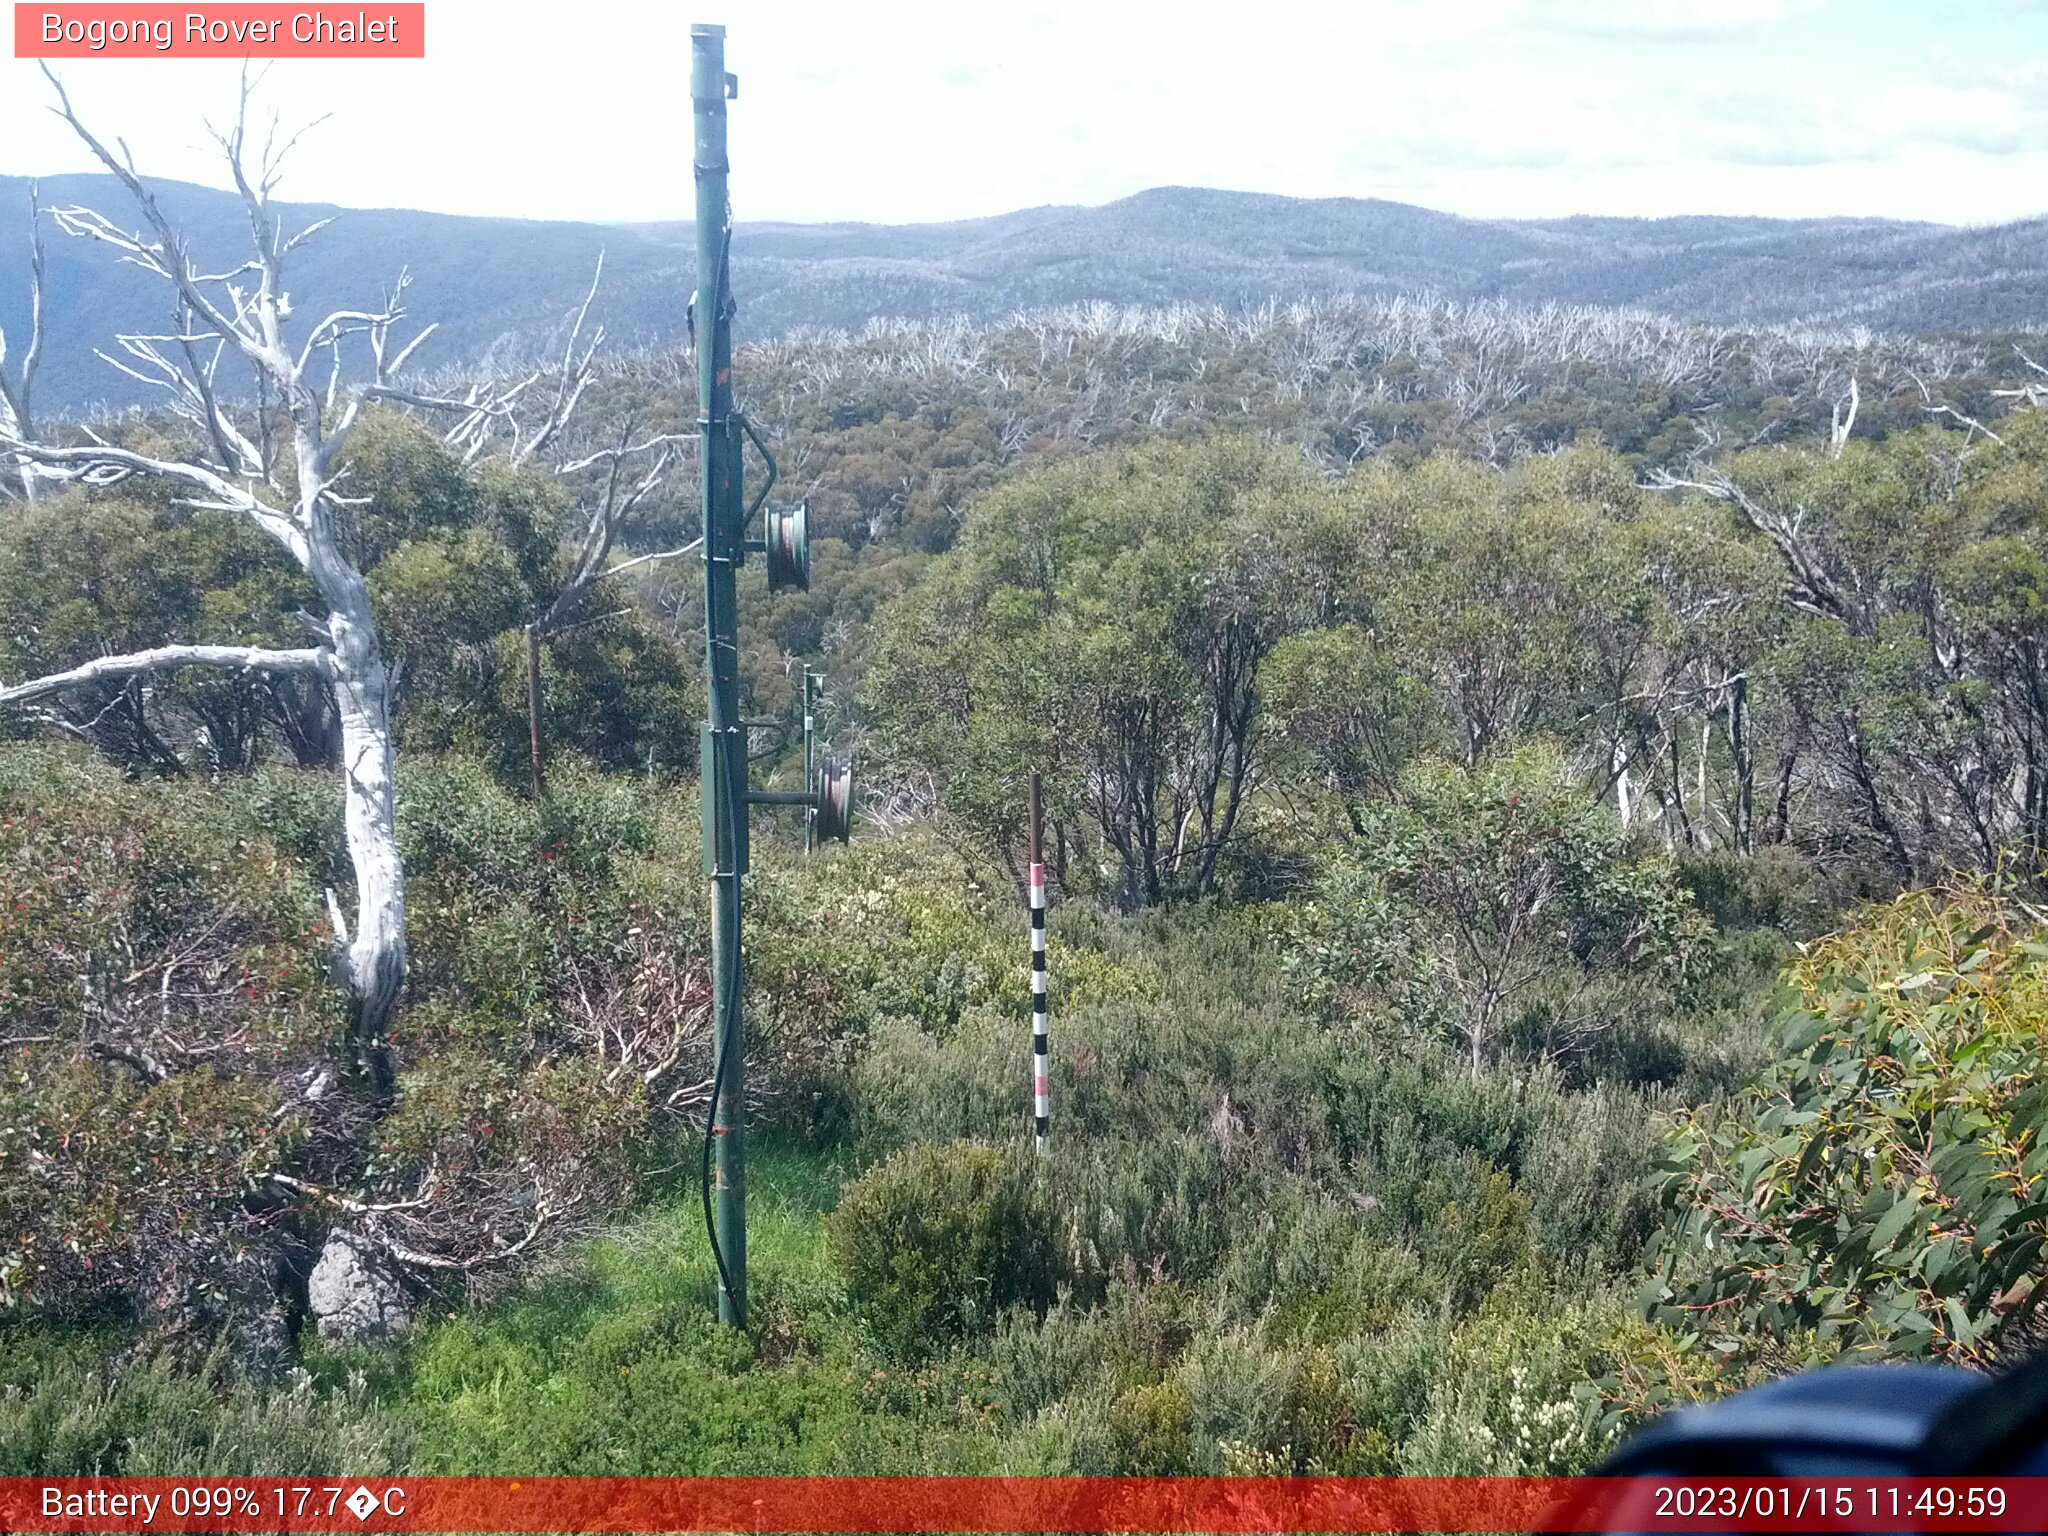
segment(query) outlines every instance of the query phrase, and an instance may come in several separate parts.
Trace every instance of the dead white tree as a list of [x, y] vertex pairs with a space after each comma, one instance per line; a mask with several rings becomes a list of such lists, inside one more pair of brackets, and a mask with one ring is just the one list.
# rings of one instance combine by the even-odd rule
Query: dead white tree
[[1693, 490], [1734, 507], [1749, 528], [1767, 538], [1783, 558], [1790, 578], [1785, 597], [1793, 607], [1812, 615], [1839, 620], [1855, 633], [1868, 635], [1873, 622], [1866, 603], [1836, 571], [1827, 554], [1809, 534], [1806, 507], [1801, 504], [1784, 505], [1754, 493], [1725, 471], [1704, 467], [1697, 478], [1679, 477], [1660, 467], [1639, 483], [1643, 489], [1658, 491]]
[[1922, 377], [1912, 369], [1904, 369], [1905, 374], [1915, 385], [1921, 397], [1923, 411], [1932, 416], [1948, 416], [1965, 427], [1964, 452], [1969, 452], [1979, 434], [2002, 447], [2004, 439], [1981, 421], [1958, 410], [1954, 406], [1937, 400]]
[[[1689, 457], [1690, 474], [1682, 476], [1660, 466], [1638, 482], [1642, 490], [1661, 492], [1691, 490], [1731, 506], [1750, 529], [1766, 538], [1779, 552], [1791, 577], [1785, 597], [1793, 607], [1816, 616], [1838, 620], [1856, 634], [1869, 635], [1874, 621], [1867, 605], [1812, 534], [1806, 504], [1795, 499], [1787, 503], [1751, 489], [1714, 461], [1720, 438], [1713, 429], [1701, 429], [1701, 440]], [[1838, 409], [1835, 435], [1846, 441]]]
[[2010, 399], [2021, 405], [2036, 408], [2048, 407], [2048, 368], [2015, 345], [2014, 351], [2029, 372], [2038, 377], [2038, 382], [2034, 379], [2024, 380], [2017, 388], [1991, 390], [1993, 398]]
[[[285, 261], [321, 224], [289, 236], [281, 229], [270, 199], [293, 139], [280, 140], [275, 119], [259, 152], [249, 140], [250, 82], [244, 78], [232, 131], [214, 131], [248, 218], [253, 254], [228, 272], [204, 273], [138, 173], [124, 144], [117, 156], [81, 121], [60, 81], [46, 68], [60, 115], [131, 197], [142, 226], [132, 233], [89, 207], [56, 207], [50, 215], [64, 233], [99, 241], [169, 286], [178, 322], [169, 335], [119, 337], [123, 371], [168, 390], [172, 409], [198, 426], [202, 447], [185, 459], [151, 457], [87, 434], [88, 442], [64, 446], [43, 439], [23, 409], [0, 424], [0, 451], [52, 482], [104, 487], [142, 476], [181, 486], [188, 505], [237, 513], [284, 549], [312, 580], [327, 613], [303, 616], [314, 643], [306, 649], [171, 645], [97, 660], [73, 671], [0, 687], [0, 707], [26, 704], [83, 684], [205, 666], [318, 677], [330, 691], [339, 722], [347, 843], [357, 884], [353, 929], [332, 890], [328, 894], [337, 979], [348, 993], [352, 1047], [375, 1101], [388, 1103], [394, 1084], [387, 1029], [407, 970], [406, 891], [396, 835], [391, 683], [374, 628], [365, 578], [344, 552], [340, 518], [369, 499], [342, 495], [340, 453], [368, 401], [408, 396], [395, 378], [432, 326], [394, 347], [393, 330], [403, 317], [403, 277], [380, 309], [335, 311], [314, 323], [295, 347], [286, 337]], [[283, 479], [253, 438], [236, 427], [215, 386], [223, 358], [240, 358], [285, 419], [294, 474]], [[341, 346], [351, 336], [366, 342], [371, 365], [368, 381], [344, 388]]]
[[596, 371], [595, 360], [606, 333], [600, 324], [585, 342], [582, 334], [601, 282], [603, 257], [600, 253], [591, 285], [574, 315], [561, 363], [555, 373], [556, 389], [537, 422], [531, 421], [530, 404], [541, 399], [534, 386], [545, 384], [549, 369], [536, 366], [508, 385], [490, 371], [469, 383], [461, 394], [394, 387], [380, 389], [378, 398], [450, 421], [442, 431], [444, 443], [461, 453], [466, 465], [494, 455], [516, 468], [540, 456], [568, 425]]
[[[30, 311], [28, 335], [18, 368], [11, 379], [8, 370], [8, 341], [4, 327], [0, 327], [0, 435], [21, 438], [33, 438], [32, 395], [42, 349], [46, 253], [43, 245], [38, 183], [31, 181], [29, 190], [30, 270]], [[32, 461], [18, 454], [14, 459], [23, 498], [35, 500], [37, 475]]]
[[1830, 457], [1840, 457], [1853, 430], [1860, 405], [1860, 389], [1857, 377], [1852, 370], [1846, 395], [1831, 405]]

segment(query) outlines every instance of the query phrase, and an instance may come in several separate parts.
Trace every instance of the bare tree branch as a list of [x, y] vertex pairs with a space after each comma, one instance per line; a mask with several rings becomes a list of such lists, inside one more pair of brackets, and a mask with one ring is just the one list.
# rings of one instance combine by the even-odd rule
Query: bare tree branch
[[[701, 538], [670, 550], [650, 553], [613, 565], [607, 563], [619, 530], [650, 494], [663, 483], [672, 460], [672, 446], [680, 440], [676, 435], [662, 435], [631, 444], [629, 427], [617, 447], [601, 451], [561, 467], [564, 475], [601, 464], [607, 466], [603, 491], [589, 507], [572, 574], [535, 626], [542, 635], [554, 632], [571, 616], [586, 594], [597, 585], [630, 569], [688, 554], [701, 546]], [[659, 457], [630, 488], [625, 488], [624, 471], [629, 458], [659, 448]]]
[[431, 1173], [421, 1195], [406, 1201], [368, 1202], [286, 1175], [274, 1173], [267, 1176], [270, 1183], [347, 1214], [369, 1219], [350, 1235], [373, 1246], [403, 1266], [445, 1273], [467, 1273], [512, 1259], [529, 1249], [577, 1200], [557, 1203], [560, 1197], [534, 1182], [531, 1212], [520, 1236], [507, 1243], [459, 1257], [427, 1251], [384, 1233], [380, 1217], [404, 1226], [408, 1219], [431, 1210], [437, 1179]]
[[2030, 406], [2037, 408], [2048, 407], [2048, 367], [2036, 361], [2016, 344], [2013, 350], [2026, 368], [2043, 379], [2043, 383], [2024, 382], [2016, 388], [1990, 391], [1994, 397], [2023, 400]]
[[0, 685], [0, 707], [29, 702], [75, 687], [196, 666], [221, 667], [273, 673], [321, 674], [326, 666], [326, 653], [318, 650], [282, 650], [237, 646], [171, 645], [140, 652], [103, 657], [69, 670], [11, 686]]
[[2003, 445], [2004, 439], [1983, 423], [1945, 403], [1936, 402], [1927, 385], [1918, 374], [1908, 369], [1907, 376], [1912, 379], [1922, 398], [1924, 411], [1932, 415], [1948, 415], [1967, 427], [1965, 443], [1967, 448], [1976, 435], [1981, 434], [1992, 441]]
[[181, 482], [205, 493], [194, 505], [243, 513], [305, 565], [311, 556], [305, 532], [297, 516], [277, 508], [204, 466], [157, 459], [103, 443], [59, 448], [22, 440], [0, 430], [0, 449], [43, 466], [46, 478], [105, 487], [136, 477], [157, 477]]
[[703, 539], [699, 537], [685, 544], [669, 550], [654, 552], [628, 559], [598, 572], [591, 580], [592, 585], [644, 565], [682, 557], [694, 552], [702, 547]]
[[[90, 131], [78, 116], [58, 76], [45, 61], [39, 66], [59, 98], [55, 110], [106, 169], [121, 181], [155, 237], [153, 242], [138, 234], [128, 234], [92, 210], [78, 207], [51, 210], [65, 232], [98, 239], [122, 251], [124, 257], [171, 282], [184, 300], [209, 327], [238, 346], [251, 361], [268, 372], [287, 363], [275, 350], [274, 330], [267, 350], [262, 332], [251, 324], [247, 310], [237, 298], [233, 314], [220, 308], [202, 287], [203, 279], [191, 265], [182, 237], [163, 213], [150, 189], [135, 172], [130, 157], [117, 157]], [[247, 186], [238, 169], [237, 184]], [[243, 101], [246, 106], [247, 83], [245, 78]]]
[[600, 324], [579, 357], [577, 353], [578, 342], [601, 283], [604, 255], [600, 252], [590, 286], [575, 315], [564, 349], [556, 398], [540, 426], [522, 451], [516, 448], [510, 458], [515, 465], [539, 454], [567, 424], [593, 374], [593, 361], [606, 333]]
[[1643, 489], [1665, 491], [1689, 488], [1734, 506], [1751, 528], [1769, 538], [1789, 565], [1794, 582], [1789, 597], [1795, 606], [1818, 616], [1836, 619], [1861, 632], [1862, 618], [1860, 607], [1827, 570], [1821, 558], [1807, 541], [1798, 510], [1789, 513], [1755, 498], [1731, 476], [1714, 470], [1707, 479], [1686, 479], [1660, 468], [1641, 483]]

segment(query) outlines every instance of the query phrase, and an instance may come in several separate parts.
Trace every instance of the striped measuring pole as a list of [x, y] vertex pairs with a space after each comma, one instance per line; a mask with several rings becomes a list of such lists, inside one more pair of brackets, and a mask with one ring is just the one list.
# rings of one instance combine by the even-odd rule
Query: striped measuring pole
[[1040, 775], [1034, 770], [1030, 778], [1030, 830], [1029, 899], [1031, 928], [1032, 1044], [1032, 1071], [1034, 1142], [1037, 1153], [1043, 1156], [1048, 1150], [1050, 1109], [1049, 1014], [1046, 936], [1046, 889], [1042, 842], [1042, 809]]

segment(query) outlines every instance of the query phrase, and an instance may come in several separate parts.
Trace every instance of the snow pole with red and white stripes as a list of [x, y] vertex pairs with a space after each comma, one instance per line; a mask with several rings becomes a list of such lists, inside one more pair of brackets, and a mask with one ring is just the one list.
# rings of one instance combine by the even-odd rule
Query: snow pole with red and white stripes
[[1049, 1033], [1046, 933], [1046, 884], [1043, 860], [1041, 783], [1039, 772], [1033, 769], [1029, 782], [1029, 899], [1031, 928], [1032, 1044], [1032, 1070], [1034, 1137], [1036, 1153], [1044, 1155], [1048, 1150], [1050, 1106]]

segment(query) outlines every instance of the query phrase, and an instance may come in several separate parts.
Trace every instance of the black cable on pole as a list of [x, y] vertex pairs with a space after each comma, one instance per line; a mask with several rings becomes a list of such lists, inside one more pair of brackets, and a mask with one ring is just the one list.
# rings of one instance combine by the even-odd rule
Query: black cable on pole
[[[712, 1199], [712, 1154], [724, 1078], [730, 1056], [732, 1019], [738, 1004], [740, 980], [739, 949], [736, 932], [729, 948], [727, 990], [729, 1002], [720, 1037], [714, 1043], [714, 1070], [701, 1151], [700, 1194], [705, 1225], [723, 1295], [735, 1296], [731, 1275], [718, 1233]], [[737, 823], [729, 796], [725, 808], [730, 855], [733, 861], [731, 877], [737, 880], [738, 854]]]
[[[700, 1196], [706, 1230], [724, 1296], [736, 1297], [731, 1273], [718, 1233], [712, 1198], [712, 1156], [724, 1079], [732, 1047], [732, 1025], [738, 1009], [741, 972], [736, 900], [735, 923], [728, 947], [726, 989], [728, 1004], [714, 1048], [714, 1070], [701, 1151]], [[732, 224], [729, 204], [721, 248], [716, 292], [709, 316], [714, 348], [716, 327], [723, 319], [728, 288]], [[727, 794], [723, 808], [731, 866], [726, 876], [738, 883], [740, 845], [734, 796]], [[712, 529], [704, 529], [706, 558], [713, 558]], [[730, 755], [722, 741], [719, 746], [730, 774]], [[708, 687], [716, 688], [716, 676], [706, 680]], [[709, 474], [709, 463], [700, 467], [700, 473]], [[711, 792], [712, 786], [700, 786], [700, 793]]]

